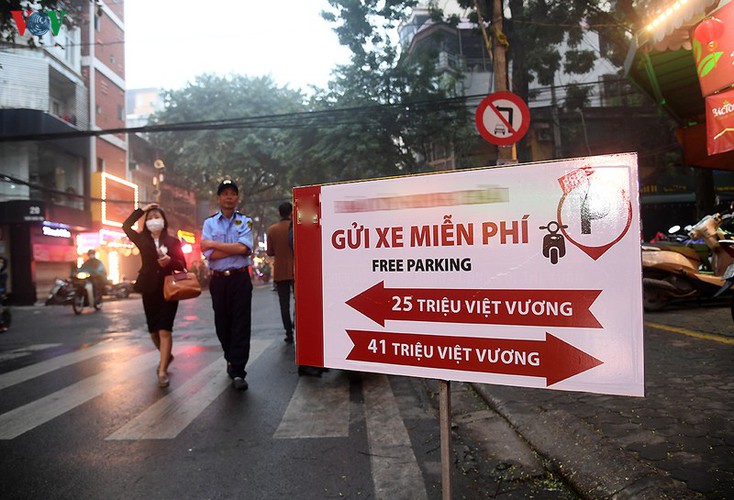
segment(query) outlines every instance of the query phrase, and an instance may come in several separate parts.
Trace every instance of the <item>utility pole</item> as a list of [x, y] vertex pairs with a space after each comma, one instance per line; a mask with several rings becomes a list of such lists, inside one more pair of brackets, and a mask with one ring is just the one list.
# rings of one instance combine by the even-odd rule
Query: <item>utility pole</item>
[[[493, 5], [491, 25], [493, 38], [493, 70], [495, 82], [495, 92], [508, 91], [507, 58], [506, 54], [509, 43], [503, 31], [503, 4], [502, 0], [494, 0]], [[516, 163], [517, 161], [515, 145], [510, 146], [498, 146], [498, 152], [497, 165]], [[480, 23], [482, 21], [481, 16], [479, 16]]]

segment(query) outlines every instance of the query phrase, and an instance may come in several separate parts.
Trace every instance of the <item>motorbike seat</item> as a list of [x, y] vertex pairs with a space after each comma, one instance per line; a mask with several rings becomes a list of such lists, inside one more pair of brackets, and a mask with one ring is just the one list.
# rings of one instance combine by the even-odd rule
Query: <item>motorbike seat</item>
[[688, 258], [697, 261], [701, 261], [701, 255], [694, 249], [689, 246], [673, 242], [669, 242], [659, 241], [661, 242], [648, 243], [644, 245], [658, 248], [661, 250], [669, 251], [673, 251], [679, 253]]

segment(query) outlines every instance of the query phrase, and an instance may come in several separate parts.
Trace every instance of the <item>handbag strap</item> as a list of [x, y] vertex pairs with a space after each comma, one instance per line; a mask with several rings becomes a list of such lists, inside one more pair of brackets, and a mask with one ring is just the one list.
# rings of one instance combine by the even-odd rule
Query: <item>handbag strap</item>
[[188, 271], [184, 267], [183, 271], [174, 271], [172, 272], [172, 276], [177, 280], [182, 280], [187, 279], [188, 275]]

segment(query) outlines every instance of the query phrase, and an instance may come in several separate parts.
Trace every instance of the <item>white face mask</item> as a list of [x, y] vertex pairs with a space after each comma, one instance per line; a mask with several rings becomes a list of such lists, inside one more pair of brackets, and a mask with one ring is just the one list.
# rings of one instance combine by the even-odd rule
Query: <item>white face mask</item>
[[145, 222], [147, 229], [151, 232], [159, 232], [163, 230], [165, 224], [163, 219], [150, 219]]

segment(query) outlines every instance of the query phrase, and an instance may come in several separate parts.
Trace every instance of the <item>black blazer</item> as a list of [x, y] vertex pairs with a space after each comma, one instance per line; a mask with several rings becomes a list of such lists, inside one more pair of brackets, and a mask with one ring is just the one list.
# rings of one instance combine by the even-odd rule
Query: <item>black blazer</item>
[[175, 271], [186, 269], [186, 262], [181, 247], [181, 242], [176, 238], [167, 234], [161, 234], [160, 245], [167, 246], [168, 254], [172, 259], [168, 266], [161, 268], [158, 264], [158, 254], [153, 238], [133, 230], [132, 225], [143, 216], [144, 211], [138, 207], [123, 223], [123, 229], [128, 238], [139, 248], [142, 263], [134, 288], [138, 293], [151, 293], [160, 287], [162, 290], [162, 284], [165, 276]]

